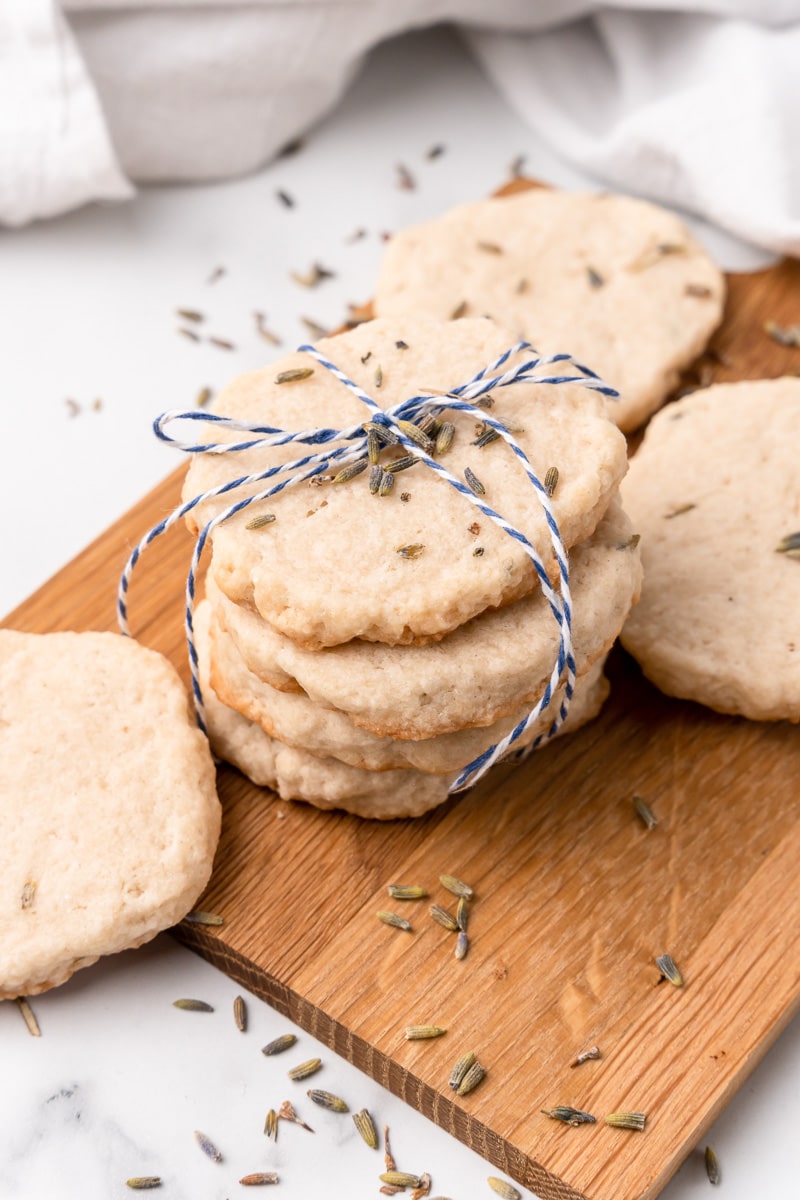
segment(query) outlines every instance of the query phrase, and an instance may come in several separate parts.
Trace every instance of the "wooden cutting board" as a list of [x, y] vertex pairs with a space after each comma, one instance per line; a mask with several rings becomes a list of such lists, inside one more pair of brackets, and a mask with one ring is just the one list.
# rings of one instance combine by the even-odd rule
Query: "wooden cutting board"
[[[221, 929], [180, 926], [182, 940], [545, 1200], [639, 1200], [656, 1195], [800, 1006], [800, 740], [794, 726], [748, 723], [660, 696], [622, 653], [611, 659], [612, 697], [600, 719], [514, 770], [499, 768], [470, 793], [419, 820], [377, 824], [279, 801], [223, 765], [218, 775], [225, 816], [214, 874], [201, 906], [225, 916]], [[116, 579], [133, 543], [177, 503], [180, 476], [172, 475], [8, 618], [6, 624], [24, 630], [113, 629]], [[800, 350], [780, 347], [762, 331], [765, 319], [791, 325], [800, 315], [800, 263], [786, 262], [764, 273], [731, 277], [726, 323], [691, 378], [728, 380], [798, 372]], [[181, 623], [183, 582], [191, 546], [181, 529], [148, 550], [132, 590], [130, 610], [140, 640], [165, 652], [186, 675]], [[441, 872], [455, 873], [474, 886], [468, 957], [455, 961], [453, 936], [430, 921], [427, 902], [389, 903], [388, 882], [424, 883], [437, 903], [455, 904], [437, 882]], [[477, 1052], [488, 1073], [475, 1092], [459, 1100], [447, 1085], [452, 1062], [468, 1048]], [[590, 1111], [599, 1123], [572, 1129], [539, 1113], [562, 1103]], [[609, 1128], [601, 1117], [620, 1108], [648, 1114], [643, 1134]], [[654, 956], [670, 951], [686, 976], [683, 990], [660, 982]], [[449, 1032], [438, 1041], [406, 1042], [402, 1033], [408, 1023], [441, 1023]], [[633, 794], [647, 797], [660, 822], [650, 833], [632, 813]], [[380, 924], [375, 912], [391, 906], [412, 920], [412, 935]], [[596, 1042], [603, 1057], [571, 1070], [573, 1055]]]

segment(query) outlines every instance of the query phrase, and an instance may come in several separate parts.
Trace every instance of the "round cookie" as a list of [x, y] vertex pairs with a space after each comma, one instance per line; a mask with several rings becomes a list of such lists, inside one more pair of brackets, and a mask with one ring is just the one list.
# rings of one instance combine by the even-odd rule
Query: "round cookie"
[[[533, 704], [523, 705], [511, 715], [482, 728], [472, 727], [425, 739], [403, 740], [377, 736], [359, 727], [341, 710], [318, 704], [302, 692], [283, 692], [273, 688], [248, 670], [230, 635], [220, 629], [212, 614], [210, 625], [210, 683], [217, 697], [227, 706], [233, 708], [282, 743], [321, 757], [329, 756], [364, 770], [377, 771], [411, 768], [428, 773], [441, 774], [458, 771], [508, 734], [527, 714]], [[555, 692], [546, 712], [519, 740], [518, 747], [523, 748], [554, 720], [563, 698], [563, 686]], [[602, 671], [602, 661], [576, 682], [576, 694], [593, 685]]]
[[460, 206], [429, 222], [400, 231], [388, 243], [375, 292], [374, 309], [377, 316], [396, 317], [408, 312], [443, 319], [457, 312], [488, 315], [523, 336], [545, 354], [567, 351], [593, 369], [620, 391], [620, 399], [609, 403], [610, 414], [623, 430], [634, 429], [656, 410], [676, 385], [681, 371], [698, 356], [721, 319], [725, 290], [724, 277], [676, 215], [649, 203], [618, 195], [570, 193], [538, 188], [509, 196]]
[[[397, 475], [393, 492], [387, 496], [370, 495], [367, 472], [345, 483], [301, 484], [240, 513], [214, 530], [211, 571], [219, 587], [236, 603], [249, 604], [282, 633], [311, 650], [360, 638], [395, 645], [439, 638], [486, 608], [503, 605], [538, 588], [538, 579], [525, 550], [423, 463]], [[602, 396], [577, 384], [556, 386], [528, 383], [493, 392], [492, 415], [525, 430], [515, 434], [541, 479], [552, 465], [561, 473], [552, 502], [564, 544], [569, 547], [590, 535], [627, 467], [624, 439], [606, 416]], [[444, 392], [467, 381], [516, 342], [513, 335], [486, 320], [441, 322], [405, 318], [367, 323], [348, 333], [319, 342], [319, 349], [386, 408], [430, 388]], [[215, 406], [217, 413], [294, 430], [359, 425], [370, 413], [340, 381], [306, 354], [295, 353], [262, 370], [239, 377], [222, 392]], [[454, 413], [455, 441], [441, 461], [461, 481], [469, 467], [485, 488], [485, 500], [529, 538], [549, 566], [555, 565], [543, 511], [520, 463], [502, 439], [483, 447], [475, 445], [476, 421], [468, 415]], [[194, 455], [183, 494], [191, 498], [225, 482], [307, 454], [310, 447], [285, 446], [223, 454]], [[192, 510], [187, 519], [194, 530], [243, 494], [237, 491]], [[300, 368], [314, 373], [295, 382], [275, 383], [289, 371]], [[246, 528], [254, 516], [270, 513], [276, 520], [258, 529]], [[406, 452], [393, 446], [382, 451], [384, 464]], [[222, 439], [218, 426], [211, 426], [206, 436]], [[477, 520], [481, 531], [479, 543], [471, 530]]]
[[[430, 774], [411, 769], [374, 772], [347, 765], [332, 757], [318, 757], [303, 750], [289, 747], [265, 733], [261, 727], [219, 701], [210, 685], [208, 674], [207, 614], [200, 605], [197, 642], [209, 735], [216, 754], [238, 768], [257, 785], [273, 789], [285, 800], [303, 800], [320, 809], [340, 809], [361, 817], [383, 820], [419, 816], [447, 800], [450, 787], [457, 774]], [[597, 715], [608, 694], [608, 683], [598, 668], [598, 674], [580, 694], [576, 693], [567, 718], [557, 736], [574, 731]]]
[[76, 969], [93, 964], [99, 957], [142, 944], [184, 917], [207, 884], [220, 831], [220, 810], [209, 744], [196, 726], [183, 685], [167, 659], [129, 639], [110, 633], [59, 633], [39, 635], [0, 630], [0, 793], [3, 825], [0, 906], [4, 915], [0, 949], [0, 998], [35, 994], [66, 981]]
[[[467, 726], [489, 725], [539, 698], [551, 672], [558, 646], [557, 628], [541, 591], [504, 608], [481, 614], [440, 641], [419, 646], [393, 647], [357, 641], [315, 652], [305, 651], [246, 608], [229, 603], [209, 580], [208, 593], [220, 623], [231, 635], [249, 669], [273, 687], [286, 691], [301, 689], [316, 703], [345, 712], [354, 723], [379, 737], [418, 739], [450, 734]], [[583, 674], [614, 642], [641, 585], [641, 565], [630, 522], [615, 497], [593, 535], [570, 552], [570, 577], [573, 600], [573, 636], [578, 674]]]
[[727, 712], [761, 720], [800, 719], [800, 562], [777, 550], [783, 539], [800, 530], [800, 479], [796, 452], [800, 441], [800, 378], [783, 378], [716, 386], [692, 393], [657, 415], [649, 427], [623, 487], [624, 501], [640, 534], [645, 577], [641, 602], [626, 624], [621, 640], [660, 690]]

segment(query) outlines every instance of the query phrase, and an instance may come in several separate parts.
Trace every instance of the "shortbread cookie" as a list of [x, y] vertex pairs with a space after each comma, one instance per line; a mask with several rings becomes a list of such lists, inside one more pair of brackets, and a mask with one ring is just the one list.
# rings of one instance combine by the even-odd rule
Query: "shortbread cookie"
[[670, 694], [698, 701], [718, 710], [761, 720], [800, 719], [800, 562], [778, 548], [793, 534], [800, 544], [800, 477], [796, 452], [800, 441], [800, 378], [719, 385], [691, 394], [658, 414], [650, 426], [624, 486], [624, 497], [641, 538], [645, 577], [641, 603], [624, 627], [623, 642], [655, 685]]
[[[233, 602], [251, 605], [278, 630], [311, 650], [360, 638], [397, 645], [440, 637], [488, 607], [503, 605], [539, 587], [538, 578], [520, 543], [507, 535], [423, 463], [397, 474], [393, 492], [388, 496], [370, 495], [367, 472], [345, 483], [301, 484], [242, 512], [214, 530], [212, 571], [217, 583]], [[516, 435], [540, 479], [554, 465], [560, 473], [552, 504], [564, 543], [570, 546], [590, 536], [627, 467], [624, 439], [606, 416], [602, 397], [577, 385], [520, 384], [495, 391], [492, 414], [525, 430]], [[430, 388], [445, 391], [466, 382], [515, 342], [514, 336], [485, 320], [440, 323], [404, 318], [370, 323], [320, 344], [319, 349], [386, 408]], [[239, 377], [218, 397], [216, 412], [294, 430], [358, 425], [370, 412], [328, 370], [298, 352], [262, 370]], [[475, 419], [455, 414], [456, 440], [441, 461], [461, 482], [468, 467], [485, 488], [485, 500], [528, 537], [548, 563], [554, 562], [544, 515], [524, 470], [503, 440], [477, 447]], [[192, 497], [229, 480], [311, 453], [309, 446], [288, 446], [194, 457], [183, 494]], [[188, 519], [194, 528], [239, 497], [239, 491], [193, 510]], [[295, 382], [275, 382], [297, 368], [314, 373]], [[255, 516], [270, 513], [276, 520], [257, 529], [247, 528]], [[406, 452], [393, 446], [382, 451], [387, 464]]]
[[[353, 767], [331, 757], [321, 758], [302, 750], [289, 747], [265, 733], [262, 728], [220, 702], [210, 685], [207, 669], [207, 611], [198, 608], [198, 643], [207, 722], [212, 743], [217, 754], [238, 768], [257, 785], [273, 789], [285, 800], [302, 800], [322, 809], [341, 809], [361, 817], [384, 819], [419, 816], [445, 801], [457, 774], [430, 774], [411, 769], [374, 772]], [[574, 731], [597, 715], [608, 693], [608, 682], [600, 673], [573, 700], [567, 719], [556, 737]]]
[[677, 383], [680, 372], [696, 358], [721, 320], [725, 289], [723, 276], [677, 216], [652, 204], [622, 196], [567, 193], [536, 188], [517, 195], [460, 206], [431, 221], [398, 232], [388, 244], [373, 301], [376, 315], [394, 318], [408, 312], [443, 319], [455, 314], [486, 314], [525, 337], [544, 354], [567, 351], [594, 369], [620, 392], [620, 400], [609, 405], [611, 414], [623, 430], [634, 429], [656, 410]]
[[[504, 737], [526, 716], [533, 704], [522, 706], [511, 715], [482, 728], [473, 727], [419, 740], [401, 740], [377, 736], [359, 727], [341, 710], [318, 704], [302, 692], [282, 692], [265, 683], [246, 667], [231, 637], [211, 619], [210, 682], [218, 698], [285, 744], [323, 757], [330, 756], [356, 767], [373, 771], [412, 768], [429, 773], [445, 774], [462, 768]], [[551, 724], [564, 697], [562, 687], [554, 695], [540, 722], [530, 728], [518, 743], [520, 749], [536, 738], [545, 723]], [[602, 662], [577, 682], [580, 690], [594, 683], [602, 670]]]
[[[210, 580], [208, 591], [218, 617], [235, 642], [248, 668], [274, 687], [287, 691], [300, 688], [316, 703], [345, 712], [355, 724], [381, 737], [420, 739], [449, 734], [466, 726], [486, 726], [515, 712], [521, 705], [535, 703], [550, 675], [558, 647], [558, 628], [540, 591], [505, 608], [480, 615], [439, 642], [425, 645], [393, 648], [358, 641], [316, 652], [304, 650], [246, 609], [226, 601]], [[630, 522], [615, 497], [591, 538], [571, 550], [570, 577], [573, 600], [573, 636], [578, 674], [582, 674], [611, 647], [641, 586], [641, 565]], [[477, 545], [483, 536], [483, 528], [472, 537]]]
[[195, 724], [182, 683], [167, 659], [131, 640], [111, 633], [59, 633], [39, 635], [0, 631], [0, 794], [3, 816], [3, 867], [0, 873], [0, 999], [38, 993], [65, 981], [76, 969], [92, 964], [101, 956], [142, 944], [178, 921], [189, 911], [209, 879], [220, 828], [220, 809], [209, 745]]

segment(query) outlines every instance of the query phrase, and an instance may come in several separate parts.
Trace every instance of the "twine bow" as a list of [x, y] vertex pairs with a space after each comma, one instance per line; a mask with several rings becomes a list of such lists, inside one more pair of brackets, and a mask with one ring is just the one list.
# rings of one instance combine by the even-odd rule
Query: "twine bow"
[[[368, 420], [387, 428], [407, 451], [417, 457], [506, 534], [519, 543], [532, 562], [553, 617], [560, 629], [557, 657], [540, 700], [506, 737], [494, 744], [463, 768], [449, 789], [453, 794], [473, 785], [499, 760], [507, 755], [522, 736], [548, 707], [564, 675], [564, 695], [558, 713], [547, 730], [515, 755], [522, 759], [556, 733], [566, 718], [576, 679], [571, 633], [572, 611], [567, 551], [564, 546], [546, 489], [536, 476], [523, 449], [509, 430], [480, 404], [494, 390], [521, 383], [545, 385], [577, 384], [613, 398], [619, 394], [567, 354], [538, 357], [529, 342], [521, 340], [467, 381], [444, 394], [415, 395], [388, 409], [382, 409], [363, 389], [309, 344], [298, 347], [331, 373], [369, 410]], [[364, 456], [368, 441], [362, 423], [345, 429], [322, 428], [293, 432], [194, 410], [165, 412], [154, 421], [154, 431], [161, 440], [189, 454], [227, 454], [294, 443], [323, 449], [258, 473], [235, 478], [186, 501], [144, 535], [132, 552], [120, 577], [116, 606], [121, 633], [130, 636], [126, 599], [132, 574], [145, 548], [199, 505], [251, 486], [276, 480], [257, 492], [233, 502], [208, 521], [197, 536], [185, 588], [185, 628], [197, 722], [206, 733], [205, 713], [194, 632], [196, 575], [205, 545], [214, 529], [252, 504], [270, 499], [286, 489]], [[407, 435], [399, 422], [413, 422], [428, 413], [436, 417], [446, 410], [462, 412], [480, 419], [506, 442], [523, 467], [546, 518], [551, 543], [559, 568], [558, 587], [552, 587], [542, 559], [527, 537]], [[192, 443], [170, 435], [166, 430], [175, 421], [196, 421], [251, 435], [240, 442]], [[536, 370], [559, 365], [576, 373], [542, 375]], [[512, 357], [524, 351], [531, 356], [495, 375]], [[344, 446], [330, 447], [332, 442], [346, 442]]]

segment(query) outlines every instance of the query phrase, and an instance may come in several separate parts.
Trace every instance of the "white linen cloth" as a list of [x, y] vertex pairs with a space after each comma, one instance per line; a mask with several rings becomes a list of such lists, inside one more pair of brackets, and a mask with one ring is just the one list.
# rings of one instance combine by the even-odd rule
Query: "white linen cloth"
[[132, 193], [131, 181], [209, 179], [254, 170], [322, 115], [338, 99], [366, 51], [384, 37], [443, 20], [457, 21], [478, 60], [511, 105], [564, 157], [613, 186], [693, 211], [772, 251], [800, 253], [800, 0], [612, 0], [604, 6], [582, 0], [361, 0], [63, 0], [63, 14], [55, 0], [0, 0], [0, 222], [12, 225], [55, 214], [92, 199], [120, 199]]
[[124, 199], [135, 192], [117, 164], [97, 94], [65, 21], [51, 0], [0, 0], [0, 222], [14, 225], [67, 210], [91, 199]]
[[[776, 252], [800, 255], [800, 4], [794, 25], [769, 28], [741, 19], [692, 14], [605, 12], [562, 29], [521, 38], [485, 33], [470, 36], [472, 48], [510, 104], [568, 159], [615, 187], [699, 214], [733, 234]], [[764, 11], [783, 7], [766, 4], [749, 6]]]

